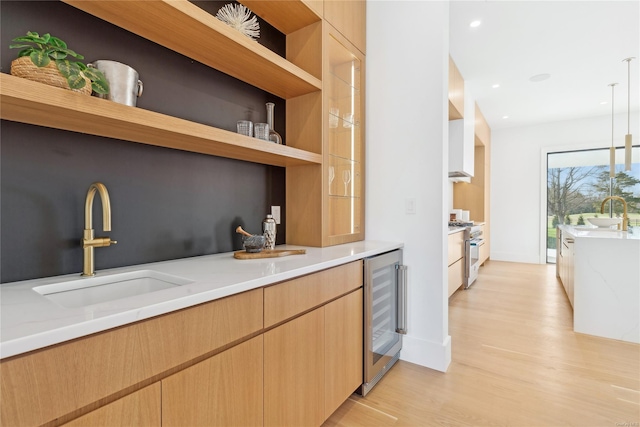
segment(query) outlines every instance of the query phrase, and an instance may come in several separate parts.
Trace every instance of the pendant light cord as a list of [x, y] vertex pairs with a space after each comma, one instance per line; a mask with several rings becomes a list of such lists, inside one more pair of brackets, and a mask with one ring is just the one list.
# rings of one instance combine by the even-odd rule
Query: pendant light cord
[[612, 91], [611, 100], [612, 117], [611, 136], [611, 147], [614, 147], [614, 90], [615, 86], [619, 83], [612, 83], [608, 86], [611, 86]]
[[631, 58], [624, 59], [627, 61], [628, 65], [628, 127], [627, 134], [630, 134], [630, 101], [631, 97], [630, 76], [630, 63], [633, 58], [634, 57], [629, 57]]
[[615, 157], [614, 134], [614, 109], [615, 105], [614, 98], [614, 92], [615, 86], [619, 83], [612, 83], [608, 85], [611, 87], [611, 108], [612, 112], [611, 129], [611, 146], [609, 152], [609, 176], [610, 180], [609, 185], [609, 196], [613, 195], [612, 194], [613, 180], [615, 177]]
[[631, 105], [630, 71], [630, 63], [635, 57], [630, 57], [623, 60], [627, 62], [628, 68], [628, 104], [627, 108], [628, 112], [627, 129], [627, 133], [625, 136], [625, 143], [624, 147], [625, 159], [625, 171], [631, 171], [632, 155], [632, 137], [630, 129], [630, 119], [631, 113], [630, 109]]

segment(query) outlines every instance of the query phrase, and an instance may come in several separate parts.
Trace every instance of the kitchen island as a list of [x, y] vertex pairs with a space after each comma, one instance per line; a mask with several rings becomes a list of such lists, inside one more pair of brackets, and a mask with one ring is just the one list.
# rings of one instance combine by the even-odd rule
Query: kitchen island
[[559, 275], [574, 309], [574, 331], [581, 333], [636, 343], [640, 343], [640, 230], [634, 228], [627, 231], [563, 225], [559, 226], [560, 234], [558, 242], [559, 247], [558, 266]]

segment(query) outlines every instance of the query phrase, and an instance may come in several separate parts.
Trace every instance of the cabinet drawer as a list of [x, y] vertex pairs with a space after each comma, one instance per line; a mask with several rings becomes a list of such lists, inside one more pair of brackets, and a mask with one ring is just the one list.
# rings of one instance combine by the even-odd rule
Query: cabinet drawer
[[249, 335], [262, 329], [263, 313], [262, 288], [221, 299], [86, 337], [5, 360], [0, 364], [1, 375], [0, 425], [39, 425], [47, 423], [180, 365]]
[[448, 268], [448, 296], [450, 296], [462, 285], [464, 278], [464, 260], [460, 259]]
[[327, 302], [363, 285], [363, 266], [362, 261], [356, 261], [351, 263], [298, 278], [268, 287], [264, 288], [264, 324], [265, 328], [269, 327]]
[[458, 260], [464, 257], [464, 231], [448, 235], [448, 265], [451, 265]]

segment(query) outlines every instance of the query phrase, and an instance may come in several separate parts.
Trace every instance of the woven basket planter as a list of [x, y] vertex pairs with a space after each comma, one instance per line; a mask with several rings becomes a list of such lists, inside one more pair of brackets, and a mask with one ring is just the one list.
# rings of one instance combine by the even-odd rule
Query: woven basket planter
[[14, 59], [11, 64], [11, 74], [15, 76], [57, 87], [69, 90], [86, 95], [91, 95], [92, 91], [91, 82], [88, 78], [84, 77], [86, 84], [82, 89], [70, 89], [67, 80], [61, 74], [52, 60], [46, 67], [39, 67], [34, 64], [28, 56]]

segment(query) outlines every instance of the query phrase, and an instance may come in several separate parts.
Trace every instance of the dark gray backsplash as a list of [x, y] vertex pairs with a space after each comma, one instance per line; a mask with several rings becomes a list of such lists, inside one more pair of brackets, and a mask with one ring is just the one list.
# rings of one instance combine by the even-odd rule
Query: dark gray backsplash
[[[82, 270], [82, 251], [79, 244], [84, 226], [84, 206], [86, 191], [93, 181], [102, 181], [109, 190], [112, 208], [112, 232], [102, 233], [100, 198], [94, 201], [94, 226], [97, 236], [108, 235], [119, 242], [116, 246], [96, 249], [96, 270], [241, 249], [240, 237], [232, 231], [239, 225], [251, 232], [260, 232], [261, 222], [272, 204], [285, 208], [285, 169], [12, 122], [2, 120], [0, 124], [0, 206], [0, 282], [6, 282], [78, 272]], [[285, 127], [285, 101], [119, 28], [58, 1], [1, 1], [1, 29], [0, 67], [7, 74], [17, 51], [8, 49], [11, 39], [30, 30], [60, 37], [89, 61], [100, 59], [118, 60], [135, 68], [144, 84], [144, 94], [138, 101], [138, 107], [233, 131], [236, 121], [243, 118], [266, 122], [265, 102], [276, 102], [276, 129], [283, 135]], [[282, 56], [285, 48], [283, 35], [261, 21], [261, 42]], [[227, 2], [196, 2], [211, 12]], [[284, 223], [278, 227], [278, 243], [285, 242]]]

